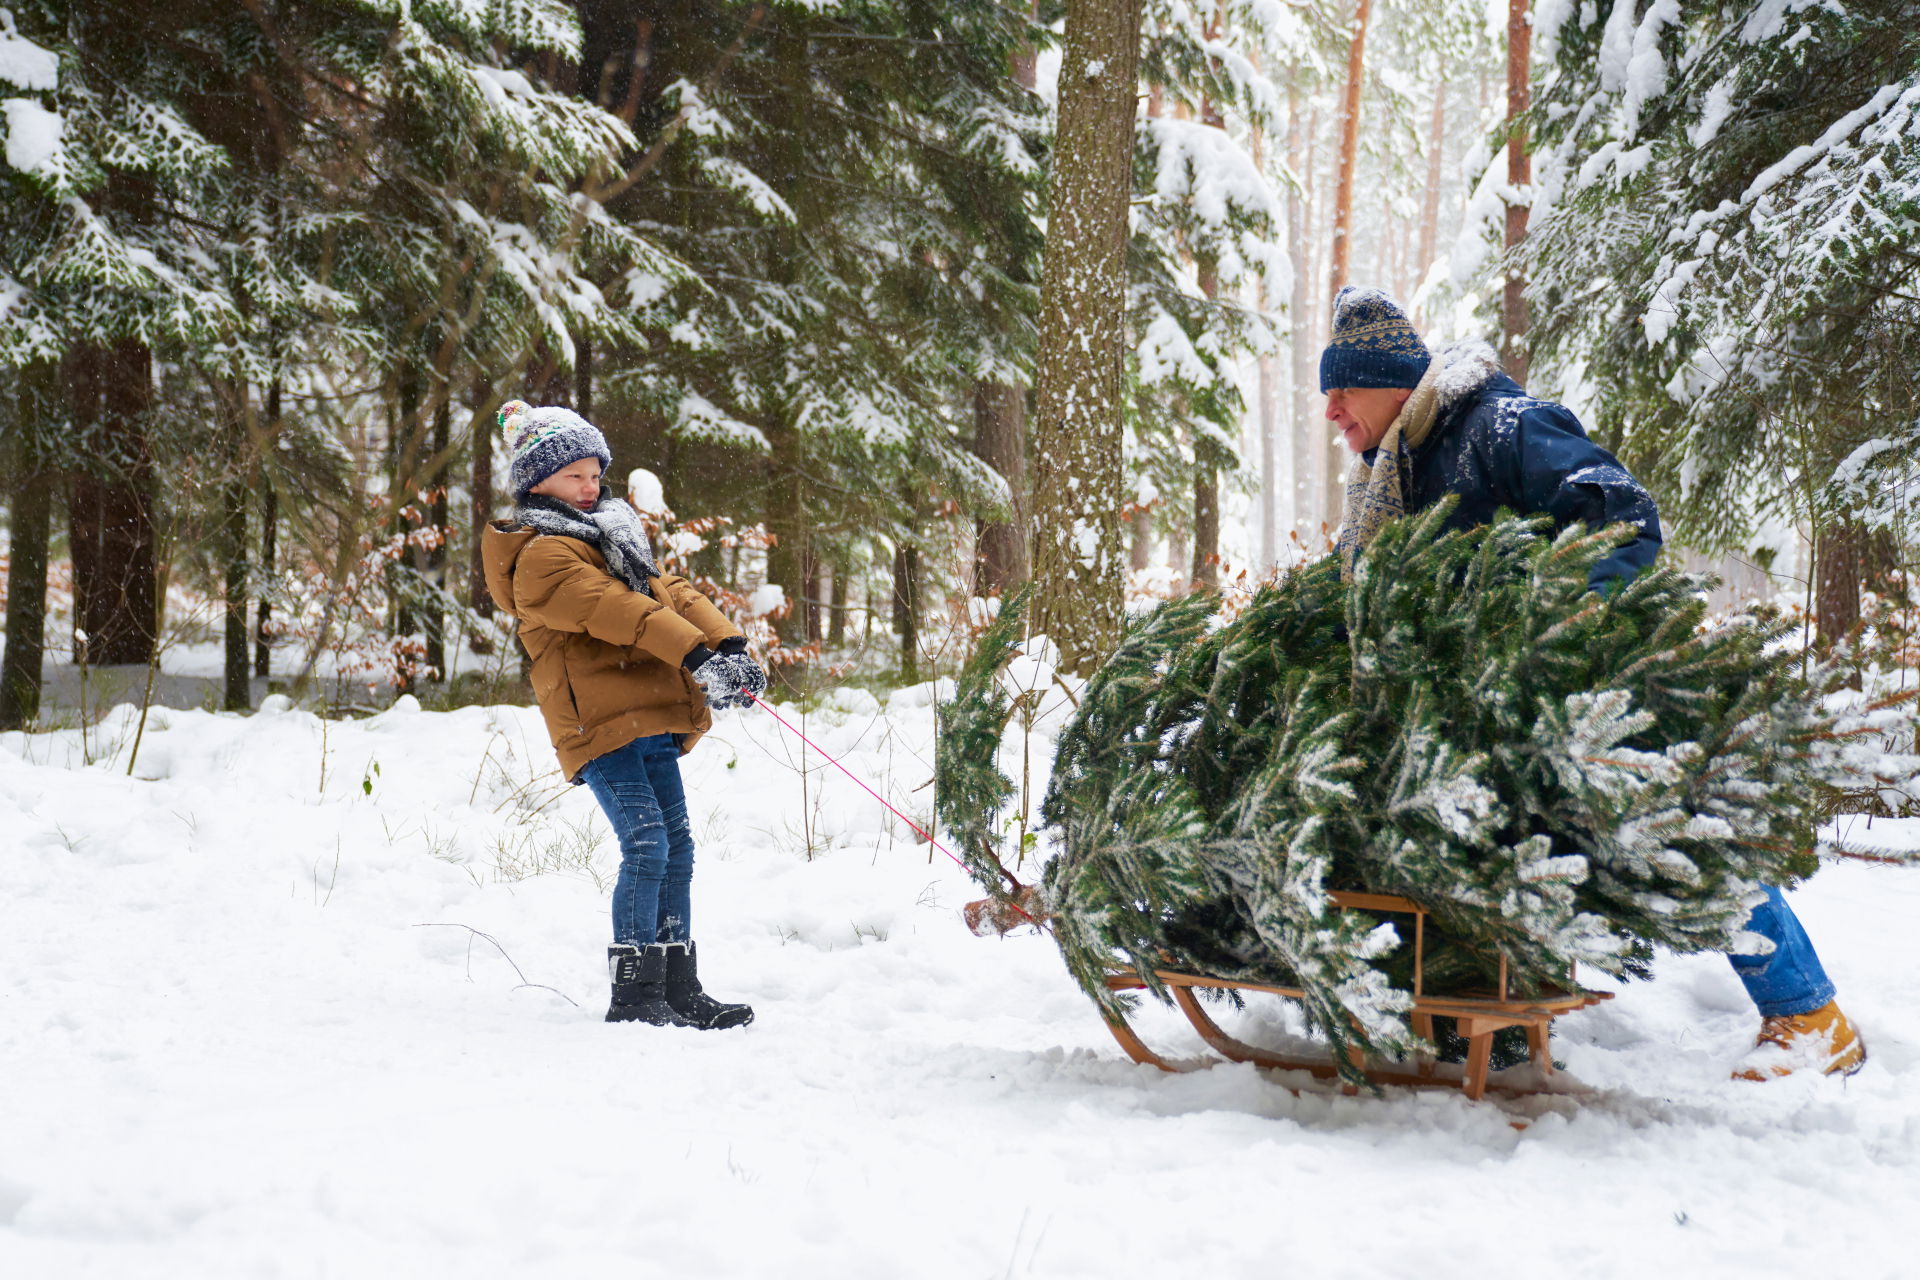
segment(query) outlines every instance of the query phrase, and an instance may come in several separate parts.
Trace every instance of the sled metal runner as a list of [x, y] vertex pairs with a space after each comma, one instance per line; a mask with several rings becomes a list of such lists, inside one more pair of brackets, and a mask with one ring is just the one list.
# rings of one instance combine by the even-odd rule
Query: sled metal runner
[[[1509, 1026], [1525, 1027], [1531, 1062], [1543, 1075], [1554, 1071], [1548, 1047], [1552, 1019], [1612, 999], [1612, 993], [1582, 989], [1569, 973], [1568, 989], [1521, 998], [1510, 997], [1506, 962], [1502, 958], [1496, 990], [1427, 995], [1424, 991], [1425, 908], [1408, 899], [1392, 895], [1335, 891], [1328, 895], [1336, 908], [1411, 915], [1414, 919], [1414, 950], [1412, 1030], [1431, 1043], [1435, 1016], [1452, 1017], [1469, 1048], [1458, 1079], [1425, 1056], [1416, 1058], [1412, 1070], [1370, 1062], [1358, 1047], [1349, 1048], [1350, 1062], [1374, 1085], [1457, 1088], [1474, 1101], [1487, 1094], [1494, 1034]], [[1208, 1014], [1194, 991], [1199, 988], [1262, 992], [1293, 998], [1305, 997], [1299, 988], [1156, 969], [1153, 976], [1170, 990], [1174, 1001], [1208, 1045], [1229, 1060], [1273, 1069], [1307, 1071], [1320, 1078], [1338, 1077], [1338, 1067], [1324, 1059], [1297, 1058], [1248, 1045], [1226, 1034]], [[1150, 1049], [1118, 1013], [1106, 1015], [1109, 1029], [1131, 1060], [1172, 1072], [1185, 1069]], [[1120, 968], [1105, 980], [1110, 991], [1145, 989], [1149, 984], [1135, 969]]]

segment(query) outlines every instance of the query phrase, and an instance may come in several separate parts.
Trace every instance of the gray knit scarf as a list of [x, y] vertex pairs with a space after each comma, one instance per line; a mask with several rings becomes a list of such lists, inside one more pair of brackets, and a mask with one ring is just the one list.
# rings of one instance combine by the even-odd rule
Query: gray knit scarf
[[529, 494], [514, 511], [515, 521], [543, 533], [574, 538], [596, 547], [602, 554], [612, 575], [639, 593], [652, 595], [649, 579], [658, 573], [644, 529], [634, 508], [616, 498], [603, 496], [592, 512], [581, 511], [573, 505], [540, 495]]

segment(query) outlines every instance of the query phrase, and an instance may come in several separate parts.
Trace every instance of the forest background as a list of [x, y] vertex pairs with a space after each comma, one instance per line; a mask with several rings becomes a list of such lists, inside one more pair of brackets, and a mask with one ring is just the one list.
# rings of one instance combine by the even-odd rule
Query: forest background
[[[0, 729], [44, 724], [48, 666], [158, 668], [170, 645], [219, 643], [224, 706], [246, 708], [270, 674], [343, 706], [411, 691], [444, 703], [513, 696], [519, 659], [479, 580], [477, 530], [503, 510], [493, 414], [506, 398], [571, 405], [600, 426], [658, 518], [662, 552], [745, 621], [792, 690], [844, 677], [911, 682], [958, 664], [991, 599], [1032, 581], [1071, 666], [1097, 662], [1122, 605], [1209, 588], [1231, 593], [1327, 551], [1346, 463], [1315, 393], [1331, 298], [1343, 283], [1383, 286], [1407, 303], [1430, 342], [1484, 338], [1534, 394], [1566, 400], [1656, 494], [1673, 548], [1732, 569], [1748, 593], [1795, 598], [1820, 644], [1853, 638], [1864, 661], [1913, 667], [1914, 481], [1920, 470], [1920, 38], [1904, 3], [1449, 0], [1208, 0], [1132, 3], [615, 3], [610, 0], [186, 0], [117, 4], [11, 0], [0, 11], [0, 352], [7, 546]], [[1113, 375], [1091, 431], [1047, 395], [1046, 282], [1074, 278], [1085, 237], [1047, 233], [1072, 165], [1123, 219], [1111, 249], [1119, 324], [1062, 331]], [[1064, 101], [1104, 76], [1118, 123], [1073, 133]], [[1085, 599], [1111, 604], [1104, 624], [1073, 612]]]

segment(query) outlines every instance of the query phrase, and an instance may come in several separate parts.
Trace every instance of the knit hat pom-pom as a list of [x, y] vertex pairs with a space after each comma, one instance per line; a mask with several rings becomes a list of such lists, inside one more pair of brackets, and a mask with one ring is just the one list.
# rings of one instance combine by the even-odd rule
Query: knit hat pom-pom
[[526, 416], [532, 412], [532, 406], [525, 401], [516, 399], [508, 401], [501, 405], [497, 415], [497, 422], [499, 429], [510, 436], [514, 435]]

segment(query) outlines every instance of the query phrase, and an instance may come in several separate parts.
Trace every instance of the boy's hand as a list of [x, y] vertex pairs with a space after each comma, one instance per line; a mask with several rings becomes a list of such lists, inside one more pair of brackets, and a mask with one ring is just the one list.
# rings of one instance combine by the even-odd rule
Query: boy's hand
[[700, 665], [693, 673], [693, 677], [706, 693], [708, 706], [714, 710], [748, 706], [767, 688], [767, 676], [763, 669], [744, 654], [723, 652], [715, 654]]

